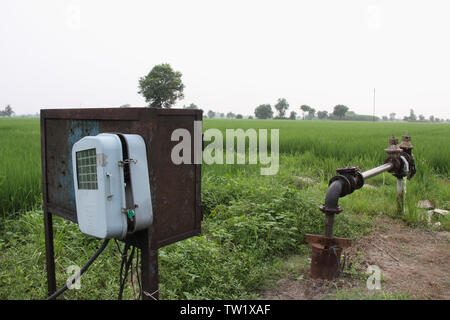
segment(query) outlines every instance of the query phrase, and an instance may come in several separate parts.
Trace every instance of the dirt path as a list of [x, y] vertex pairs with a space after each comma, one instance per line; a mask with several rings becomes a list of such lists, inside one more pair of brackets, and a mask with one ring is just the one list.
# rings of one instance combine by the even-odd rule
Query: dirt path
[[[359, 272], [364, 273], [369, 265], [376, 265], [381, 269], [382, 277], [381, 287], [383, 291], [393, 293], [407, 293], [410, 297], [429, 299], [450, 299], [450, 232], [435, 232], [409, 228], [404, 223], [387, 218], [381, 218], [378, 223], [378, 228], [366, 235], [353, 241], [353, 245], [347, 251], [348, 266]], [[348, 270], [338, 281], [330, 282], [311, 279], [308, 274], [309, 266], [305, 265], [299, 268], [299, 279], [284, 279], [274, 288], [261, 294], [264, 299], [319, 299], [331, 297], [325, 294], [333, 294], [337, 287], [341, 290], [362, 290], [369, 294], [366, 288], [366, 280], [351, 276]]]

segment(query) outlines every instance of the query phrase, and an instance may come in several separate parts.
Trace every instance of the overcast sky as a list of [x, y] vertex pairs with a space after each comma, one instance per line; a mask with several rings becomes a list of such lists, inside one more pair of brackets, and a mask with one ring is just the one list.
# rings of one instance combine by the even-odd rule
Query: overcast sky
[[152, 1], [0, 0], [0, 109], [10, 104], [17, 114], [36, 113], [42, 108], [75, 107], [106, 107], [123, 105], [144, 106], [146, 101], [137, 93], [138, 79], [148, 73], [155, 64], [168, 63], [183, 74], [182, 80], [185, 85], [185, 99], [178, 102], [177, 107], [193, 103], [205, 110], [251, 114], [260, 103], [274, 104], [278, 98], [285, 97], [293, 110], [300, 114], [299, 106], [306, 103], [318, 110], [332, 110], [336, 104], [344, 104], [357, 113], [372, 114], [374, 88], [376, 88], [376, 114], [380, 116], [395, 112], [402, 118], [412, 108], [419, 114], [450, 118], [450, 1], [367, 1], [363, 0], [347, 1], [247, 1], [195, 1]]

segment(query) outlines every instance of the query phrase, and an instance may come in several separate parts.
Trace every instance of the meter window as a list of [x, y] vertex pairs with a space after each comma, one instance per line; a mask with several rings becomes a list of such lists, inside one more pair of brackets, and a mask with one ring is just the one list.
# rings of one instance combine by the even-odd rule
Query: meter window
[[94, 190], [98, 189], [97, 174], [96, 153], [96, 149], [95, 148], [86, 150], [76, 152], [76, 161], [78, 184], [78, 189]]

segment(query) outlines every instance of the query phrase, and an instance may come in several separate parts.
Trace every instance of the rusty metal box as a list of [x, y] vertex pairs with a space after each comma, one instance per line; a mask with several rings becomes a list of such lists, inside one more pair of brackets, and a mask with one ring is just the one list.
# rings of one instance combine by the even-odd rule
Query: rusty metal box
[[[138, 134], [143, 137], [146, 143], [150, 185], [152, 191], [153, 225], [147, 232], [151, 232], [151, 248], [155, 249], [199, 234], [202, 216], [201, 195], [201, 164], [193, 164], [194, 149], [191, 151], [192, 159], [191, 164], [173, 164], [171, 158], [171, 150], [179, 141], [171, 141], [171, 135], [174, 130], [180, 128], [187, 129], [194, 139], [194, 121], [202, 121], [202, 110], [174, 109], [142, 108], [47, 109], [41, 110], [41, 135], [43, 198], [44, 211], [77, 223], [71, 152], [73, 144], [85, 136], [109, 133]], [[195, 148], [193, 139], [190, 147]]]

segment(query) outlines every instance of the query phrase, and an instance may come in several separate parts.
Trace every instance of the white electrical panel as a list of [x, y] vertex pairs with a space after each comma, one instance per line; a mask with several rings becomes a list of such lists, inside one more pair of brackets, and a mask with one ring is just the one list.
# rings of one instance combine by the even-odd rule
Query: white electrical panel
[[96, 136], [87, 136], [75, 143], [72, 150], [72, 158], [77, 217], [80, 230], [86, 234], [100, 238], [115, 238], [122, 239], [129, 233], [144, 229], [151, 225], [153, 218], [145, 142], [141, 136], [133, 134], [114, 134], [104, 133]]

